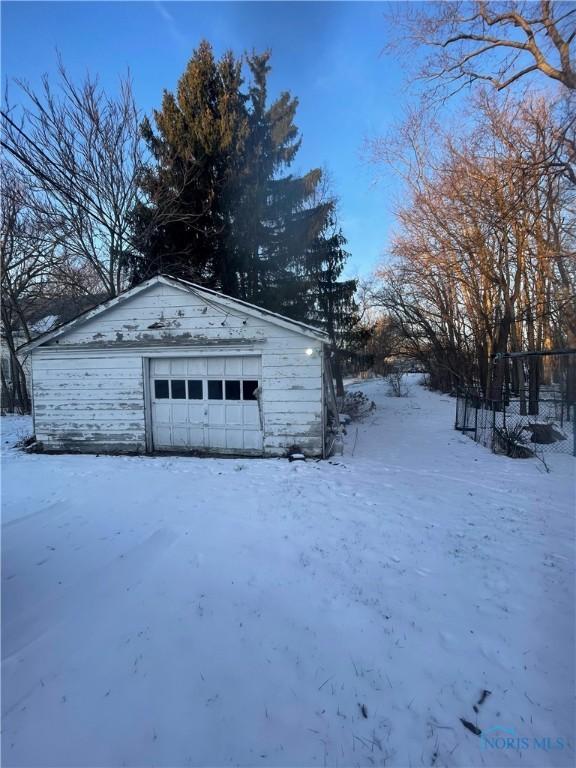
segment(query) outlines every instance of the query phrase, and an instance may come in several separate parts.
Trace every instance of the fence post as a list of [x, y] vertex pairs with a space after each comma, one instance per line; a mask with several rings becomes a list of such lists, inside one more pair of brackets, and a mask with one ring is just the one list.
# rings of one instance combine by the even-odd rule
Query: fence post
[[460, 404], [460, 392], [459, 387], [456, 392], [456, 400], [455, 419], [455, 423], [454, 427], [456, 431], [458, 428], [458, 420]]
[[491, 442], [491, 449], [493, 453], [495, 446], [496, 428], [496, 401], [492, 400], [492, 419]]
[[474, 436], [474, 441], [478, 443], [478, 413], [479, 409], [480, 408], [476, 407], [475, 411], [475, 415]]

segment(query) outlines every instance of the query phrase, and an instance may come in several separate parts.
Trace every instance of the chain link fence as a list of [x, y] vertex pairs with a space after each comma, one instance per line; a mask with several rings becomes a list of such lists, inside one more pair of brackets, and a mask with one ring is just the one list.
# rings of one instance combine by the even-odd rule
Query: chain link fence
[[455, 428], [495, 452], [517, 457], [525, 457], [540, 453], [564, 453], [576, 455], [576, 404], [569, 405], [555, 392], [541, 395], [538, 400], [538, 413], [528, 415], [523, 404], [523, 399], [520, 395], [504, 400], [489, 400], [474, 390], [464, 389], [457, 392]]
[[512, 388], [508, 382], [503, 386], [501, 395], [496, 399], [487, 398], [479, 388], [469, 387], [457, 391], [455, 428], [496, 453], [517, 457], [541, 456], [557, 453], [576, 455], [576, 394], [573, 381], [574, 369], [572, 360], [566, 359], [553, 370], [561, 372], [549, 383], [530, 388]]

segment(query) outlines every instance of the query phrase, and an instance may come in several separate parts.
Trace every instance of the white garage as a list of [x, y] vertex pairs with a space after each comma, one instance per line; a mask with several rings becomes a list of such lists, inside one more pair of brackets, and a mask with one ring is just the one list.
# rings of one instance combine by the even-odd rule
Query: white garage
[[32, 358], [33, 415], [36, 439], [45, 451], [143, 453], [163, 452], [279, 456], [298, 450], [309, 456], [326, 456], [339, 429], [325, 333], [318, 329], [181, 280], [159, 275], [40, 337], [26, 347]]

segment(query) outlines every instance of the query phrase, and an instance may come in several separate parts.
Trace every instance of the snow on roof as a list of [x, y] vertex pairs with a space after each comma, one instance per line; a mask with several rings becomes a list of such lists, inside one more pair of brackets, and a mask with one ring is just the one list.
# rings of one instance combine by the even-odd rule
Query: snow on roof
[[55, 328], [59, 324], [59, 320], [58, 316], [54, 315], [47, 315], [34, 322], [31, 329], [35, 334], [41, 335]]

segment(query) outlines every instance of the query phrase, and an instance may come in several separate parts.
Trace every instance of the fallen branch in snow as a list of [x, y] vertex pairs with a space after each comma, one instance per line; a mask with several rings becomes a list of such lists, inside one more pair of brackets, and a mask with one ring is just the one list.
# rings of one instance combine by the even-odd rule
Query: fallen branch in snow
[[545, 460], [544, 455], [540, 452], [536, 451], [535, 450], [534, 455], [543, 465], [546, 472], [546, 473], [550, 473], [550, 469], [546, 461]]
[[319, 686], [318, 690], [321, 690], [324, 686], [327, 683], [332, 679], [333, 679], [334, 676], [333, 675], [327, 679]]
[[474, 711], [477, 713], [479, 712], [479, 708], [491, 694], [491, 691], [484, 689], [483, 689], [482, 693], [478, 701], [473, 707]]
[[459, 718], [461, 723], [465, 726], [464, 727], [471, 731], [474, 735], [480, 736], [482, 732], [481, 729], [476, 726], [472, 723], [462, 718]]
[[355, 739], [361, 742], [365, 747], [369, 747], [369, 742], [368, 742], [359, 736], [358, 736], [353, 733], [352, 735], [354, 740]]
[[537, 702], [530, 698], [530, 696], [525, 692], [524, 691], [524, 695], [527, 700], [534, 706], [540, 707], [546, 711], [551, 712], [553, 711], [551, 707], [547, 707]]

